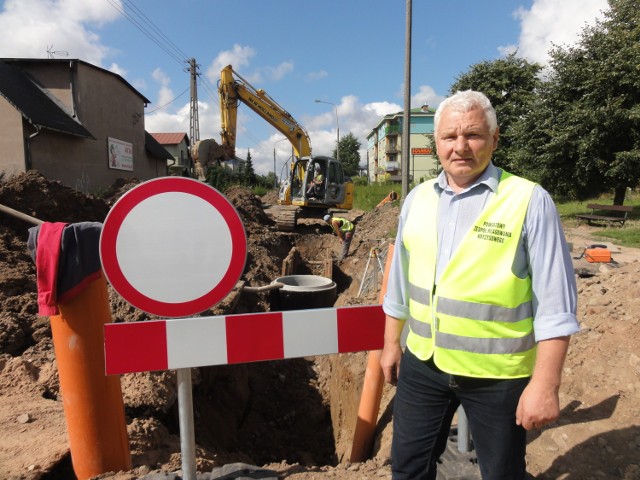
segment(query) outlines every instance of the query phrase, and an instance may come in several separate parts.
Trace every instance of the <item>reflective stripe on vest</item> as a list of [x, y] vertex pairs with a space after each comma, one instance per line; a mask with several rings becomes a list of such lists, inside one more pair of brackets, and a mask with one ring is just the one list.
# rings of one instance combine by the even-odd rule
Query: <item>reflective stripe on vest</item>
[[[535, 346], [535, 340], [532, 332], [524, 337], [510, 338], [482, 338], [462, 337], [440, 332], [435, 342], [436, 346], [456, 350], [464, 350], [477, 353], [499, 353], [499, 354], [520, 352], [528, 350]], [[478, 320], [487, 321], [495, 320], [502, 321], [512, 321], [525, 320], [531, 316], [531, 303], [523, 304], [516, 309], [505, 309], [501, 307], [478, 304], [474, 304], [470, 302], [459, 302], [449, 299], [439, 298], [437, 311], [446, 313], [450, 315], [455, 315], [455, 304], [465, 304], [458, 312], [458, 316], [474, 317]], [[426, 338], [432, 338], [431, 324], [419, 321], [410, 315], [408, 322], [413, 333], [418, 336]], [[443, 309], [443, 302], [446, 306]]]
[[436, 347], [452, 350], [457, 350], [481, 354], [508, 354], [524, 352], [535, 347], [535, 340], [532, 332], [524, 337], [510, 338], [477, 338], [465, 337], [439, 332], [435, 342]]
[[514, 308], [502, 307], [502, 306], [482, 304], [446, 298], [439, 298], [436, 312], [454, 316], [487, 321], [516, 322], [529, 318], [533, 315], [531, 302], [522, 303]]
[[432, 338], [431, 324], [419, 321], [410, 315], [408, 322], [409, 322], [409, 326], [412, 332], [417, 335], [421, 337], [428, 338]]
[[454, 374], [487, 378], [513, 378], [530, 376], [535, 358], [535, 342], [533, 331], [531, 278], [516, 278], [511, 271], [534, 183], [503, 172], [498, 189], [490, 198], [484, 209], [451, 258], [439, 281], [437, 290], [433, 288], [435, 281], [437, 243], [436, 214], [439, 197], [434, 189], [435, 180], [422, 185], [413, 202], [403, 232], [403, 241], [410, 255], [409, 272], [409, 304], [410, 314], [407, 347], [423, 361], [434, 355], [435, 362], [442, 370]]
[[409, 292], [410, 298], [416, 301], [425, 305], [430, 305], [431, 299], [431, 294], [430, 290], [420, 287], [409, 282]]

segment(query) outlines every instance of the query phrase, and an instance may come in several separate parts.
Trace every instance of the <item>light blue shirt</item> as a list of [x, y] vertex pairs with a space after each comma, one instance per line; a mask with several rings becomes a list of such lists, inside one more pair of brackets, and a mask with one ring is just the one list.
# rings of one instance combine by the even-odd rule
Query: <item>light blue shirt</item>
[[[534, 328], [536, 341], [570, 335], [580, 330], [576, 316], [577, 294], [574, 269], [558, 213], [550, 196], [542, 187], [536, 184], [530, 201], [512, 270], [514, 274], [523, 279], [528, 274], [532, 277]], [[433, 187], [439, 195], [437, 221], [438, 246], [436, 276], [436, 284], [453, 254], [498, 187], [501, 171], [491, 163], [474, 184], [457, 194], [448, 186], [446, 175], [442, 171]], [[387, 315], [402, 320], [409, 318], [408, 264], [411, 258], [403, 243], [403, 231], [416, 191], [421, 188], [430, 188], [425, 183], [412, 190], [405, 199], [399, 219], [397, 234], [388, 280], [387, 291], [383, 301], [383, 309]]]

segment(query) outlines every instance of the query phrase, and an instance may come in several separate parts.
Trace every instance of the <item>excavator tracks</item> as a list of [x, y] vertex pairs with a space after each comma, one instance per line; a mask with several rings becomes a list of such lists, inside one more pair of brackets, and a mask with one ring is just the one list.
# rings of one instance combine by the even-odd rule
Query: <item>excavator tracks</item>
[[299, 207], [294, 206], [278, 205], [270, 209], [270, 215], [274, 220], [279, 231], [291, 232], [295, 231]]

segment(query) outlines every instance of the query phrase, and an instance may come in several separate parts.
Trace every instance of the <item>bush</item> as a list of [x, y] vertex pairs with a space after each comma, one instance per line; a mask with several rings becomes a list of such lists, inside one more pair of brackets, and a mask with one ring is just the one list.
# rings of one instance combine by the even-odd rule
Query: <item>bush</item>
[[369, 184], [367, 177], [363, 176], [358, 176], [353, 179], [354, 184], [357, 186], [365, 186]]
[[232, 185], [238, 184], [242, 183], [239, 175], [234, 173], [229, 169], [220, 165], [214, 165], [208, 169], [206, 181], [211, 186], [222, 192], [224, 191]]
[[269, 190], [269, 189], [262, 185], [257, 185], [251, 188], [253, 194], [260, 197], [264, 196]]

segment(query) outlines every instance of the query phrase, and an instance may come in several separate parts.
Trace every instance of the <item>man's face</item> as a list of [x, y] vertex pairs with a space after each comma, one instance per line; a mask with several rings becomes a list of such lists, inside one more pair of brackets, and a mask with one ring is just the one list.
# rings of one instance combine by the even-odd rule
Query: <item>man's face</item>
[[447, 176], [449, 184], [454, 191], [459, 191], [467, 187], [477, 179], [487, 167], [494, 151], [497, 147], [499, 134], [498, 130], [492, 135], [482, 110], [478, 108], [463, 113], [447, 108], [442, 112], [439, 122], [436, 141], [439, 160]]

